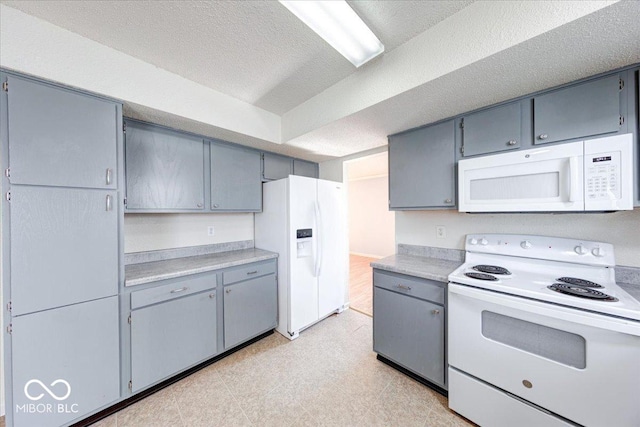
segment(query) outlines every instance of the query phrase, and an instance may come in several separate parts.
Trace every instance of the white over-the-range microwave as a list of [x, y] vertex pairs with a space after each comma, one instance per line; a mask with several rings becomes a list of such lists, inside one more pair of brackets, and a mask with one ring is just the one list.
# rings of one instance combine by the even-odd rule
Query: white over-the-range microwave
[[633, 210], [633, 134], [624, 134], [613, 136], [556, 145], [462, 160], [458, 162], [459, 212], [511, 212], [606, 211]]

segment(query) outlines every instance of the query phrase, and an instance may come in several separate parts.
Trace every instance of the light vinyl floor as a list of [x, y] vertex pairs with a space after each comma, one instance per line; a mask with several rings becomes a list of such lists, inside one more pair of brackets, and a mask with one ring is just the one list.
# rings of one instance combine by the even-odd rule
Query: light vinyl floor
[[432, 390], [378, 361], [372, 349], [372, 318], [352, 310], [347, 310], [341, 314], [332, 316], [300, 334], [298, 339], [290, 341], [276, 333], [233, 354], [133, 405], [96, 423], [94, 427], [161, 426], [355, 426], [466, 426], [471, 424], [448, 409], [446, 399]]

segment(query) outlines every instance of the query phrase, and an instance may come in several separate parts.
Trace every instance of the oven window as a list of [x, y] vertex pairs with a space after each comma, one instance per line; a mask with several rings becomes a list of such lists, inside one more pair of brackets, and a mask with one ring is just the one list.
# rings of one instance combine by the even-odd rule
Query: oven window
[[586, 368], [586, 343], [584, 338], [579, 335], [511, 317], [488, 311], [482, 311], [482, 334], [487, 338], [566, 365], [581, 369]]
[[471, 200], [500, 200], [523, 199], [538, 199], [555, 198], [559, 197], [560, 189], [560, 177], [559, 172], [547, 172], [525, 175], [519, 175], [494, 178], [474, 179], [470, 181], [470, 196]]

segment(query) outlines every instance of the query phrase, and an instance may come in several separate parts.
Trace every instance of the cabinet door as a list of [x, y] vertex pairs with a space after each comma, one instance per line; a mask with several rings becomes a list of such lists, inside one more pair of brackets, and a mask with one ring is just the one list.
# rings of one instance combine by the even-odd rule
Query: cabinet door
[[224, 289], [224, 340], [225, 350], [235, 346], [259, 334], [275, 327], [277, 323], [277, 287], [275, 275], [270, 275], [227, 286]]
[[133, 392], [142, 389], [211, 357], [217, 353], [216, 324], [216, 290], [212, 290], [135, 310], [131, 314], [131, 367]]
[[60, 426], [82, 417], [119, 399], [120, 389], [118, 297], [106, 298], [12, 318], [11, 354], [12, 386], [12, 402], [14, 426]]
[[210, 146], [211, 176], [211, 209], [215, 211], [260, 211], [262, 206], [261, 156], [259, 152], [212, 142]]
[[522, 105], [523, 101], [516, 102], [478, 112], [464, 117], [462, 134], [463, 136], [463, 157], [496, 152], [520, 148], [521, 143], [522, 121]]
[[297, 159], [293, 159], [293, 175], [304, 176], [314, 178], [318, 178], [319, 176], [318, 164]]
[[8, 76], [8, 118], [11, 184], [28, 184], [54, 186], [116, 189], [117, 145], [117, 111], [114, 103], [43, 84]]
[[618, 132], [620, 125], [619, 121], [620, 113], [620, 76], [617, 74], [572, 86], [534, 97], [534, 144], [540, 144]]
[[454, 207], [455, 201], [454, 120], [389, 137], [389, 163], [390, 209], [404, 209], [438, 207]]
[[293, 173], [293, 163], [291, 158], [269, 153], [263, 153], [263, 180], [275, 180], [285, 178]]
[[149, 125], [127, 121], [127, 129], [125, 137], [125, 148], [127, 203], [127, 210], [147, 210], [196, 211], [204, 209], [204, 141], [191, 136]]
[[11, 283], [12, 315], [18, 315], [118, 294], [118, 229], [117, 194], [113, 191], [24, 186], [14, 185], [11, 189], [10, 219]]
[[374, 314], [373, 318], [374, 336], [374, 351], [425, 378], [441, 386], [445, 386], [445, 350], [444, 326], [445, 312], [444, 307], [376, 287], [374, 287]]

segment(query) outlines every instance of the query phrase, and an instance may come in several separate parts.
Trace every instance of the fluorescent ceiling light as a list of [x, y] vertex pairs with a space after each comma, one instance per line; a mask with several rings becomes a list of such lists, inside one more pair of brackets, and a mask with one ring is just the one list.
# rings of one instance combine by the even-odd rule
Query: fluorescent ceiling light
[[279, 0], [282, 4], [313, 30], [354, 65], [359, 67], [384, 51], [384, 46], [380, 41], [354, 11], [344, 0], [322, 1], [289, 1]]

